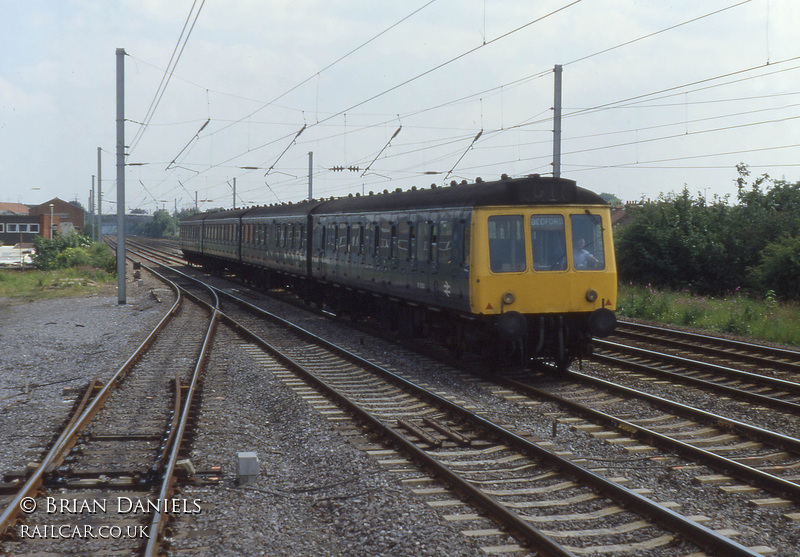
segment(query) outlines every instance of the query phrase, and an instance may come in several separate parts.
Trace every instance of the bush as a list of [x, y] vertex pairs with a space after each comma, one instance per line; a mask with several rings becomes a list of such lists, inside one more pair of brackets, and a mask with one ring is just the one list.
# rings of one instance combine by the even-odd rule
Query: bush
[[46, 239], [38, 236], [34, 241], [36, 252], [33, 263], [41, 270], [49, 270], [62, 268], [89, 267], [97, 268], [112, 273], [115, 268], [115, 257], [107, 245], [92, 242], [89, 238], [72, 233], [72, 234], [59, 235], [52, 239]]
[[759, 264], [748, 269], [749, 275], [752, 281], [757, 284], [765, 291], [771, 293], [772, 298], [776, 297], [787, 300], [800, 300], [800, 236], [785, 236], [776, 241], [770, 243], [762, 250]]

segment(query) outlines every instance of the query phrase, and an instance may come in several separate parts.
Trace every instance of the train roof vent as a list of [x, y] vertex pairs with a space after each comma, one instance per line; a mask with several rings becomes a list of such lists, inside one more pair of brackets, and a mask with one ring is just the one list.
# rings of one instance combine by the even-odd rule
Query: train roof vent
[[501, 180], [508, 180], [509, 178], [508, 174], [504, 173], [501, 176]]
[[475, 179], [475, 183], [483, 183], [483, 179], [480, 177], [478, 177]]

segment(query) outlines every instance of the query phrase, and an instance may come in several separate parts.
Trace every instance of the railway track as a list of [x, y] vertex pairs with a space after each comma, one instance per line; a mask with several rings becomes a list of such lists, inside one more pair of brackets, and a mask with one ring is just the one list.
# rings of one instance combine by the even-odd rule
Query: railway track
[[67, 423], [46, 452], [27, 472], [12, 479], [10, 495], [1, 501], [0, 532], [4, 534], [2, 553], [10, 555], [79, 554], [114, 552], [122, 554], [157, 555], [161, 548], [161, 534], [169, 517], [177, 514], [199, 512], [198, 502], [187, 500], [174, 494], [176, 477], [182, 474], [185, 435], [191, 427], [194, 396], [216, 322], [215, 316], [204, 312], [199, 306], [186, 304], [173, 283], [174, 304], [136, 352], [106, 381], [94, 380], [89, 383]]
[[[753, 407], [773, 409], [768, 416], [774, 421], [776, 417], [784, 416], [784, 420], [792, 422], [800, 411], [800, 385], [798, 373], [792, 369], [800, 359], [800, 353], [789, 350], [766, 347], [753, 348], [753, 352], [742, 353], [749, 344], [706, 336], [680, 333], [648, 326], [646, 331], [654, 336], [653, 344], [645, 349], [643, 333], [635, 333], [635, 343], [631, 344], [606, 340], [598, 341], [598, 350], [593, 359], [612, 366], [613, 372], [600, 374], [605, 377], [627, 378], [630, 384], [656, 380], [693, 387], [690, 392], [714, 392], [723, 397], [715, 402], [725, 401], [726, 406], [733, 407], [740, 401], [744, 412], [754, 419], [765, 415], [761, 412], [752, 412]], [[667, 345], [668, 349], [657, 350], [659, 342]]]
[[[377, 366], [252, 307], [246, 300], [238, 300], [236, 307], [223, 303], [226, 321], [251, 339], [251, 350], [264, 350], [266, 354], [257, 356], [269, 372], [304, 390], [296, 376], [368, 425], [371, 431], [389, 439], [391, 444], [435, 474], [447, 487], [422, 487], [419, 492], [443, 497], [431, 504], [451, 505], [453, 497], [466, 497], [472, 505], [502, 525], [502, 529], [480, 527], [472, 531], [486, 539], [487, 548], [517, 551], [522, 548], [507, 544], [506, 532], [512, 532], [524, 545], [543, 555], [571, 555], [581, 553], [612, 554], [624, 545], [632, 550], [647, 551], [657, 550], [666, 555], [682, 555], [697, 552], [698, 547], [715, 547], [731, 555], [754, 555], [758, 554], [616, 483], [592, 473], [550, 450], [546, 441], [538, 443], [437, 394], [402, 379], [399, 375]], [[466, 525], [477, 518], [475, 511], [461, 514]], [[265, 316], [279, 325], [268, 325]]]
[[[770, 507], [781, 509], [785, 520], [792, 520], [796, 497], [790, 494], [795, 487], [793, 474], [796, 451], [795, 440], [780, 435], [761, 432], [745, 423], [709, 413], [704, 416], [690, 408], [676, 409], [664, 401], [660, 406], [650, 399], [645, 406], [646, 393], [625, 392], [623, 388], [606, 385], [595, 379], [574, 374], [571, 378], [584, 383], [584, 400], [597, 399], [580, 410], [576, 401], [568, 412], [550, 410], [544, 414], [557, 428], [567, 426], [577, 436], [583, 435], [607, 442], [611, 440], [626, 451], [635, 451], [628, 459], [651, 463], [656, 475], [671, 476], [680, 475], [699, 486], [697, 496], [702, 497], [703, 490], [712, 487], [730, 493], [734, 501], [746, 496], [757, 514]], [[493, 498], [510, 498], [512, 509], [526, 508], [524, 502], [519, 506], [521, 498], [536, 493], [538, 489], [529, 477], [503, 476], [501, 472], [492, 469], [488, 462], [513, 462], [524, 459], [529, 470], [541, 464], [534, 462], [541, 456], [518, 450], [517, 454], [505, 452], [513, 449], [513, 443], [499, 441], [494, 433], [483, 439], [473, 435], [482, 428], [468, 425], [463, 418], [444, 418], [440, 407], [420, 406], [398, 411], [399, 415], [381, 413], [392, 407], [402, 408], [408, 396], [382, 386], [375, 386], [374, 379], [351, 376], [341, 370], [332, 377], [319, 380], [330, 386], [341, 381], [335, 397], [354, 398], [367, 396], [356, 406], [371, 409], [377, 416], [376, 421], [396, 431], [392, 434], [386, 433], [397, 445], [410, 441], [425, 453], [440, 452], [442, 462], [451, 459], [471, 471], [466, 476], [466, 484], [485, 483], [494, 487], [508, 485], [514, 489], [495, 489], [489, 496]], [[606, 514], [619, 518], [616, 512], [595, 509], [586, 511], [577, 508], [562, 514], [553, 513], [538, 520], [546, 520], [548, 525], [559, 524], [558, 516], [566, 516], [560, 524], [570, 523], [563, 531], [543, 529], [545, 537], [551, 536], [565, 551], [581, 554], [587, 545], [606, 536], [606, 542], [615, 535], [626, 539], [628, 545], [639, 535], [642, 543], [667, 543], [670, 551], [677, 555], [697, 550], [688, 548], [691, 544], [670, 529], [661, 536], [644, 533], [636, 526], [637, 520], [628, 516], [618, 521], [601, 519]], [[278, 370], [275, 355], [259, 356], [266, 367], [299, 390], [321, 407], [321, 411], [335, 415], [337, 420], [346, 421], [340, 410], [331, 408], [331, 403], [308, 390], [309, 386], [286, 371]], [[428, 485], [429, 479], [409, 476], [408, 482], [419, 482], [421, 494], [433, 497], [439, 492], [444, 509], [457, 497], [465, 497], [460, 493], [454, 493], [452, 479], [445, 480], [446, 487]], [[605, 468], [597, 466], [591, 454], [581, 454], [577, 461], [586, 463], [587, 469], [605, 479], [619, 471], [617, 467]], [[522, 400], [518, 390], [509, 390], [503, 397], [514, 407], [537, 408], [540, 402], [532, 401], [527, 394]], [[728, 540], [736, 549], [724, 549], [721, 554], [769, 554], [773, 551], [766, 546], [744, 547]], [[560, 453], [545, 435], [520, 435], [524, 441], [539, 443], [550, 453]], [[488, 540], [506, 530], [520, 533], [507, 525], [499, 530], [483, 526], [474, 529]], [[464, 520], [465, 527], [476, 515], [475, 511], [463, 510], [447, 516], [454, 520]], [[713, 533], [712, 529], [699, 524], [714, 525], [712, 520], [701, 517], [692, 517], [691, 521], [702, 530]], [[595, 406], [606, 410], [614, 406], [618, 398], [624, 398], [627, 409], [621, 406], [613, 412], [602, 413], [588, 407]], [[716, 463], [694, 457], [693, 453], [712, 453], [719, 448]], [[373, 446], [370, 451], [377, 456], [394, 454], [395, 449]], [[373, 385], [367, 395], [349, 392], [355, 385]], [[536, 419], [531, 416], [520, 419], [516, 417], [504, 420], [525, 429], [524, 422]], [[289, 360], [303, 367], [302, 354], [312, 354], [312, 349], [303, 349], [300, 355], [290, 356]], [[570, 476], [562, 482], [569, 490], [581, 488], [580, 483]], [[613, 552], [613, 542], [599, 543], [592, 551]], [[558, 399], [559, 394], [554, 391], [544, 395], [563, 408], [569, 405]], [[619, 475], [616, 480], [627, 485], [639, 481], [635, 476]], [[742, 471], [749, 467], [763, 475], [760, 479], [747, 478]], [[571, 500], [560, 493], [546, 504], [552, 509], [557, 501]], [[524, 522], [537, 525], [536, 517], [524, 510]], [[489, 548], [505, 547], [502, 538], [487, 542]], [[471, 452], [479, 456], [475, 465], [469, 465], [466, 455]], [[386, 389], [389, 398], [375, 398], [375, 393]], [[577, 388], [573, 385], [560, 394], [572, 395]], [[596, 487], [582, 486], [597, 497], [598, 491]], [[662, 500], [662, 508], [674, 508], [669, 500]], [[720, 537], [735, 536], [733, 531], [723, 531]], [[449, 436], [441, 431], [454, 432], [465, 439]], [[611, 460], [624, 464], [626, 458], [621, 456]], [[262, 326], [259, 320], [248, 326], [254, 328]], [[699, 545], [709, 551], [711, 546], [704, 542]], [[522, 536], [523, 545], [534, 543]], [[673, 438], [671, 445], [660, 437]], [[323, 367], [331, 366], [327, 355]], [[645, 523], [651, 528], [653, 519], [648, 518]], [[581, 526], [579, 516], [589, 521]], [[639, 422], [623, 419], [636, 416]], [[641, 490], [647, 488], [635, 486], [632, 491]], [[538, 427], [532, 426], [528, 432], [536, 431]], [[497, 389], [488, 383], [487, 390]], [[652, 441], [648, 448], [643, 448], [648, 441]], [[563, 463], [554, 468], [563, 470]], [[287, 341], [291, 347], [297, 341]], [[395, 435], [405, 438], [402, 443]], [[501, 425], [502, 429], [516, 429]], [[690, 420], [685, 417], [694, 412]], [[547, 476], [552, 472], [539, 472]], [[432, 415], [434, 420], [424, 420]], [[242, 321], [253, 318], [241, 317]]]

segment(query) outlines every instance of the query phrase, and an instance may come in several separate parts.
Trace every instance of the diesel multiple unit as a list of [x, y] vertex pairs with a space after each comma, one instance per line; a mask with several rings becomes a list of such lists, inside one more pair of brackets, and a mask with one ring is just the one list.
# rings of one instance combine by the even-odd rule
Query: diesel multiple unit
[[609, 207], [597, 194], [576, 186], [575, 181], [534, 176], [436, 187], [199, 214], [181, 220], [181, 246], [186, 260], [218, 272], [229, 272], [258, 287], [291, 289], [313, 304], [358, 319], [379, 321], [386, 328], [443, 342], [457, 353], [476, 352], [499, 365], [527, 364], [535, 359], [551, 361], [563, 369], [573, 359], [591, 351], [592, 336], [605, 336], [614, 330], [617, 283]]

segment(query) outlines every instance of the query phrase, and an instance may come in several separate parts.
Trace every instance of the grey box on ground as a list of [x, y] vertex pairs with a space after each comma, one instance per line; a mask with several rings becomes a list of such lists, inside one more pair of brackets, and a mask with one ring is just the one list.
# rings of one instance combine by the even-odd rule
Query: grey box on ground
[[257, 453], [253, 452], [238, 452], [236, 456], [236, 468], [237, 480], [239, 484], [245, 484], [254, 483], [257, 479], [259, 475], [259, 463]]

